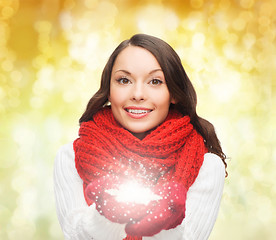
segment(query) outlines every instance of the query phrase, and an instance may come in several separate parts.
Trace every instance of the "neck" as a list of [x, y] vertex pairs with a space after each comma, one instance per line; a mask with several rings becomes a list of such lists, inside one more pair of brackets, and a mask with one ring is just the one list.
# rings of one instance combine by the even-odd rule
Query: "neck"
[[145, 136], [149, 133], [147, 132], [135, 133], [131, 132], [131, 134], [141, 140], [144, 138], [145, 138]]

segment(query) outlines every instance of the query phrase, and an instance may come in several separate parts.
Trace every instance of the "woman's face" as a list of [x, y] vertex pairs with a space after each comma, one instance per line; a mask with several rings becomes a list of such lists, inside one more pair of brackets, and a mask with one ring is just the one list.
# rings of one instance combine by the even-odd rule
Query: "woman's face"
[[170, 103], [173, 102], [167, 87], [163, 72], [156, 58], [148, 51], [140, 47], [132, 46], [127, 46], [117, 57], [113, 66], [111, 75], [109, 100], [111, 104], [112, 112], [115, 118], [124, 128], [128, 130], [134, 135], [141, 139], [146, 135], [148, 131], [156, 127], [164, 121], [168, 114]]

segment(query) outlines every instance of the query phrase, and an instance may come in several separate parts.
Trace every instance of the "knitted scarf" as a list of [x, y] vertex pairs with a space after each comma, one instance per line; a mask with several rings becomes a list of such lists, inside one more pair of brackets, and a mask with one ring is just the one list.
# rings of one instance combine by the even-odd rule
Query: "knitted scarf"
[[[114, 118], [110, 107], [105, 107], [99, 111], [93, 116], [93, 120], [82, 123], [79, 130], [79, 137], [74, 141], [75, 161], [76, 168], [80, 177], [82, 178], [84, 190], [91, 181], [110, 173], [122, 176], [134, 176], [140, 178], [146, 178], [146, 180], [156, 183], [162, 181], [174, 180], [182, 183], [188, 190], [195, 180], [203, 161], [204, 155], [207, 151], [202, 138], [193, 127], [188, 116], [183, 116], [178, 112], [174, 110], [170, 110], [166, 120], [160, 125], [149, 133], [141, 140], [134, 136], [128, 131], [123, 128], [119, 124]], [[126, 240], [143, 239], [133, 236], [126, 236]], [[92, 204], [91, 200], [85, 196], [88, 205]]]

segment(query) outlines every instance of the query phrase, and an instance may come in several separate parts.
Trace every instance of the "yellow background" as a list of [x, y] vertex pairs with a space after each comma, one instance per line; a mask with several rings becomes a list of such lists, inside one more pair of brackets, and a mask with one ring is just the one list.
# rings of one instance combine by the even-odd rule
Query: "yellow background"
[[276, 2], [272, 0], [207, 0], [173, 1], [79, 0], [0, 0], [0, 179], [0, 239], [62, 239], [62, 234], [55, 213], [52, 176], [54, 158], [59, 146], [77, 138], [78, 119], [84, 110], [89, 99], [99, 86], [100, 75], [108, 57], [118, 43], [136, 33], [141, 32], [158, 36], [172, 45], [181, 57], [184, 66], [196, 89], [198, 96], [198, 113], [214, 124], [225, 151], [230, 160], [220, 212], [210, 240], [243, 240], [276, 239], [276, 192], [275, 177], [276, 155], [276, 116], [275, 112], [276, 98]]

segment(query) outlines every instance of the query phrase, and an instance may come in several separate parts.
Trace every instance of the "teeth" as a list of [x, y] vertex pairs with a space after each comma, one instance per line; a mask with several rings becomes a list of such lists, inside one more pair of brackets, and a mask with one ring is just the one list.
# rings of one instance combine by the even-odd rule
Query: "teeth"
[[150, 112], [150, 110], [146, 110], [132, 109], [128, 109], [126, 110], [130, 113], [137, 114], [142, 114]]

